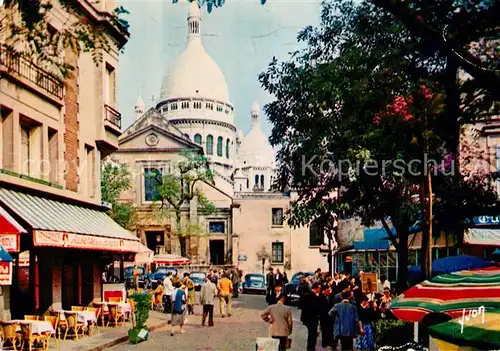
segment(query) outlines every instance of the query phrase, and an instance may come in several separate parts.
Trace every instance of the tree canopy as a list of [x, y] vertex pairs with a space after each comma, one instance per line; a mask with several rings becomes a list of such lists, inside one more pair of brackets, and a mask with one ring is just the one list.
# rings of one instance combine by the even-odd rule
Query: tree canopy
[[[268, 68], [259, 78], [263, 86], [275, 99], [264, 108], [273, 126], [270, 142], [281, 149], [277, 152], [280, 185], [298, 189], [298, 199], [292, 206], [288, 221], [293, 225], [302, 225], [333, 212], [360, 218], [366, 226], [380, 220], [400, 255], [399, 282], [405, 285], [409, 234], [414, 226], [426, 227], [425, 204], [430, 190], [437, 200], [431, 222], [441, 230], [458, 232], [466, 217], [495, 202], [488, 174], [466, 175], [450, 168], [457, 164], [460, 126], [455, 133], [449, 122], [450, 108], [458, 109], [461, 116], [469, 115], [460, 122], [473, 121], [479, 111], [484, 111], [484, 104], [472, 106], [466, 94], [460, 95], [455, 107], [449, 100], [449, 56], [434, 48], [429, 50], [427, 40], [414, 34], [400, 21], [387, 11], [368, 2], [355, 3], [347, 0], [323, 2], [320, 27], [306, 27], [297, 37], [307, 47], [294, 53], [288, 61], [282, 62], [273, 59]], [[429, 174], [434, 187], [430, 188], [426, 182]], [[451, 209], [456, 211], [450, 222]], [[491, 98], [486, 106], [493, 106]]]

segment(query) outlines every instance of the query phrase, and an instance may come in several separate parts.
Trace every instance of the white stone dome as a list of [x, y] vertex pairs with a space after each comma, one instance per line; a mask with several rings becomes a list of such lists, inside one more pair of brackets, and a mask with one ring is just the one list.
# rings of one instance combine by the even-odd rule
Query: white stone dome
[[273, 148], [270, 144], [267, 136], [262, 131], [260, 127], [259, 113], [258, 109], [256, 112], [252, 107], [252, 127], [249, 133], [244, 138], [239, 149], [238, 155], [239, 167], [259, 167], [274, 168], [275, 164], [275, 153]]
[[217, 100], [226, 103], [231, 103], [229, 91], [225, 77], [217, 63], [211, 58], [205, 50], [202, 43], [200, 33], [200, 9], [194, 0], [190, 5], [188, 19], [188, 41], [184, 50], [178, 57], [176, 61], [171, 67], [163, 80], [161, 91], [161, 100], [199, 97]]

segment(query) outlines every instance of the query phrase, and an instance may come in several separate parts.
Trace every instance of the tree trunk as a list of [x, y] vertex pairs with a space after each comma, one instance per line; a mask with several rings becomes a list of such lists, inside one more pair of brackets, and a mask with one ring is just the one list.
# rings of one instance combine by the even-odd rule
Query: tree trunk
[[177, 235], [179, 239], [179, 244], [180, 252], [179, 252], [182, 257], [186, 257], [187, 253], [186, 246], [186, 237], [182, 236], [181, 217], [181, 212], [180, 210], [176, 210], [176, 229]]
[[397, 279], [398, 287], [399, 291], [402, 292], [407, 289], [408, 285], [408, 261], [409, 263], [408, 256], [408, 225], [402, 231], [398, 230], [398, 234], [399, 240], [398, 244], [396, 248], [398, 256], [398, 275]]
[[419, 196], [420, 200], [421, 214], [421, 225], [420, 227], [422, 239], [421, 240], [421, 260], [420, 265], [422, 274], [427, 278], [429, 261], [426, 253], [430, 244], [429, 232], [428, 229], [427, 212], [425, 192], [426, 186], [424, 178], [422, 176], [420, 183]]

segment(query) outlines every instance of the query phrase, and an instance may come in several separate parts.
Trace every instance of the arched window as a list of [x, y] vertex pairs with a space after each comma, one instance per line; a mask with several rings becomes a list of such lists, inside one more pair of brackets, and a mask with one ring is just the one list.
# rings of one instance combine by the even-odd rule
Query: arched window
[[190, 139], [190, 136], [188, 134], [184, 134], [184, 136], [185, 138]]
[[249, 180], [247, 177], [247, 183], [246, 186], [247, 184], [246, 188], [249, 189]]
[[259, 176], [257, 175], [255, 175], [255, 181], [254, 185], [257, 186], [258, 186], [259, 178]]
[[194, 142], [200, 145], [202, 145], [202, 136], [200, 134], [196, 134], [194, 137]]
[[206, 139], [206, 151], [207, 155], [213, 155], [213, 137], [212, 135], [208, 135]]
[[270, 183], [269, 188], [271, 189], [273, 185], [273, 176], [270, 176]]
[[240, 183], [239, 187], [239, 191], [242, 191], [242, 185]]
[[223, 155], [223, 138], [219, 136], [217, 140], [217, 156], [222, 157]]
[[230, 141], [228, 138], [226, 141], [226, 158], [229, 159], [230, 155]]
[[323, 233], [321, 229], [316, 222], [317, 221], [312, 221], [309, 228], [309, 234], [310, 246], [319, 246], [323, 245], [323, 241], [324, 237]]
[[260, 185], [262, 189], [264, 186], [264, 175], [261, 175], [260, 178]]

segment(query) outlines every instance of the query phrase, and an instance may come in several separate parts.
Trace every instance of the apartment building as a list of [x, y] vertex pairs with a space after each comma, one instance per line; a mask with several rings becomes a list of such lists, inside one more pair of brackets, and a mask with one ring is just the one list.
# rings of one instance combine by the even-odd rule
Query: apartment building
[[[70, 49], [65, 49], [63, 61], [75, 67], [70, 77], [62, 79], [30, 61], [12, 55], [0, 46], [0, 243], [13, 257], [11, 289], [3, 285], [2, 318], [19, 317], [26, 313], [42, 313], [51, 307], [68, 309], [72, 305], [89, 303], [93, 298], [101, 295], [100, 274], [105, 265], [113, 260], [126, 258], [138, 250], [138, 238], [118, 225], [105, 214], [100, 195], [100, 162], [118, 148], [118, 138], [121, 134], [121, 116], [117, 108], [117, 90], [119, 50], [128, 42], [129, 32], [109, 15], [116, 6], [115, 0], [108, 0], [95, 3], [85, 0], [75, 0], [77, 12], [69, 13], [55, 0], [49, 16], [53, 30], [60, 30], [65, 23], [85, 20], [106, 32], [110, 45], [109, 50], [102, 50], [102, 60], [96, 63], [89, 52], [78, 56]], [[19, 254], [26, 255], [29, 250], [29, 267], [19, 264]]]

